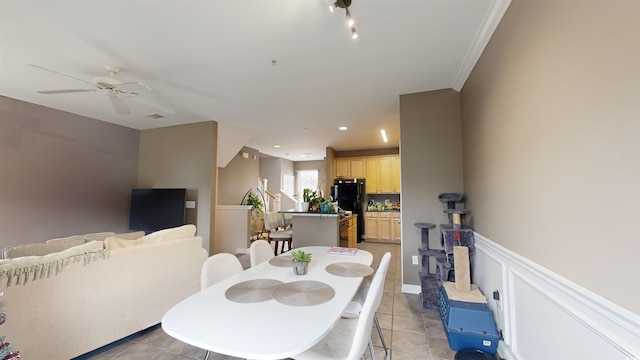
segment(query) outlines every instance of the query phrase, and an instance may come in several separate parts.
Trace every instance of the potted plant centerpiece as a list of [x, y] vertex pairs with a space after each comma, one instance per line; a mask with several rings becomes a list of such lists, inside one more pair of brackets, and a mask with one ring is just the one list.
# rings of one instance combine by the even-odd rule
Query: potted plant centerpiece
[[296, 275], [303, 275], [307, 273], [308, 269], [308, 265], [311, 259], [311, 254], [305, 252], [301, 250], [295, 250], [291, 252], [293, 260], [293, 270]]

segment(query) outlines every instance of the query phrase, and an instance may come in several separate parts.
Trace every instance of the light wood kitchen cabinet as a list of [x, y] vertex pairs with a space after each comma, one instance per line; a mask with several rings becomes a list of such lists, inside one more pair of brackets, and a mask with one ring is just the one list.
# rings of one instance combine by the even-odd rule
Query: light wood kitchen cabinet
[[340, 246], [352, 248], [357, 248], [358, 235], [357, 228], [357, 214], [346, 219], [342, 219], [340, 222]]
[[400, 243], [401, 241], [401, 214], [399, 213], [392, 213], [391, 222], [392, 234], [391, 241], [394, 243]]
[[362, 179], [366, 178], [366, 166], [365, 159], [363, 158], [351, 158], [350, 161], [350, 178], [358, 179]]
[[400, 218], [400, 213], [384, 212], [365, 212], [365, 230], [366, 240], [371, 242], [394, 243], [400, 243], [400, 226], [397, 222]]
[[380, 212], [378, 219], [378, 239], [383, 242], [390, 242], [392, 238], [391, 214], [387, 212]]
[[393, 158], [392, 156], [391, 175], [391, 185], [393, 193], [400, 193], [401, 185], [401, 180], [400, 176], [401, 172], [401, 166], [400, 157], [398, 156], [394, 156]]
[[399, 156], [378, 156], [374, 157], [367, 157], [366, 162], [366, 193], [372, 193], [382, 194], [387, 193], [400, 193], [400, 160]]
[[366, 193], [379, 193], [378, 182], [378, 157], [368, 157], [366, 160]]
[[348, 179], [362, 179], [366, 177], [366, 163], [364, 157], [360, 157], [356, 158], [339, 158], [334, 160], [335, 168], [335, 177], [342, 177]]
[[357, 226], [357, 217], [353, 217], [349, 219], [348, 232], [348, 247], [351, 248], [357, 248], [358, 235]]
[[394, 192], [392, 184], [392, 159], [389, 157], [382, 157], [378, 159], [378, 170], [379, 174], [378, 181], [378, 189], [380, 193], [390, 193]]
[[378, 238], [378, 213], [372, 212], [365, 212], [365, 236], [367, 241], [376, 241]]
[[340, 177], [349, 178], [350, 171], [349, 166], [349, 160], [345, 158], [341, 158], [339, 159], [335, 159], [335, 169], [334, 169], [336, 177]]

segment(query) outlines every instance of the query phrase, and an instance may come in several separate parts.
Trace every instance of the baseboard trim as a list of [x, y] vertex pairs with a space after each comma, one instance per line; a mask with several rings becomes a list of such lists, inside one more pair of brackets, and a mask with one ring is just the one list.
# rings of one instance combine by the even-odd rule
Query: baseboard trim
[[402, 291], [403, 293], [412, 294], [420, 294], [421, 292], [421, 287], [420, 285], [402, 284]]

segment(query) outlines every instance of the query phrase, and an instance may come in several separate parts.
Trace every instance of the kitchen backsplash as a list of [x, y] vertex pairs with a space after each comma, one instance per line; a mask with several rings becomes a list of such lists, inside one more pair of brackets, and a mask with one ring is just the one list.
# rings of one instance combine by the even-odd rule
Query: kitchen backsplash
[[387, 199], [389, 202], [395, 206], [400, 203], [400, 194], [382, 194], [378, 195], [374, 194], [366, 194], [365, 199], [363, 206], [365, 211], [367, 209], [367, 205], [371, 200], [376, 206], [379, 202], [384, 208]]

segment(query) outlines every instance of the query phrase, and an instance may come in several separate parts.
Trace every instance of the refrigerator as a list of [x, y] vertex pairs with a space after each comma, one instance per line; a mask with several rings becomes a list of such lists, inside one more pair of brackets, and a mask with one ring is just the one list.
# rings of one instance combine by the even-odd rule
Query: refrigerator
[[364, 228], [364, 218], [363, 205], [365, 190], [365, 179], [350, 179], [348, 180], [336, 181], [332, 188], [331, 194], [334, 202], [337, 202], [338, 206], [344, 210], [348, 211], [352, 211], [353, 214], [357, 214], [357, 241], [360, 242], [363, 240]]

